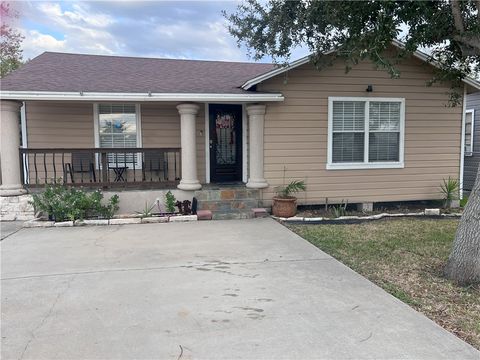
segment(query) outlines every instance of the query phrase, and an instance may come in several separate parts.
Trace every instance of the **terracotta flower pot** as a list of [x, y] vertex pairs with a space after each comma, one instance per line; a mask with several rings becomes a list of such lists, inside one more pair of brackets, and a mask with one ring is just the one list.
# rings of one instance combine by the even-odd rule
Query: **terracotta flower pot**
[[273, 197], [273, 201], [272, 210], [273, 215], [279, 217], [291, 217], [296, 215], [297, 209], [297, 197], [286, 197], [288, 198], [280, 197]]

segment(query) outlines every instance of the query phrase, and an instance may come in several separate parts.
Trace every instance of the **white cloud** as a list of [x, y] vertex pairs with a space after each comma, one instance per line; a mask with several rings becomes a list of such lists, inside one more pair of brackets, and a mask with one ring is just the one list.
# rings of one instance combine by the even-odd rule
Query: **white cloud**
[[[38, 55], [39, 52], [48, 51], [62, 52], [66, 51], [66, 44], [65, 40], [56, 40], [53, 36], [41, 33], [35, 30], [30, 30], [23, 33], [25, 37], [23, 44], [24, 56], [24, 60], [32, 57]], [[36, 54], [32, 56], [29, 54]]]
[[245, 49], [239, 49], [234, 38], [228, 33], [226, 20], [221, 16], [221, 10], [234, 7], [235, 2], [184, 2], [133, 2], [129, 1], [113, 2], [50, 2], [33, 1], [25, 2], [21, 14], [24, 26], [22, 30], [26, 37], [24, 43], [24, 58], [32, 58], [45, 51], [57, 51], [98, 54], [143, 56], [221, 60], [247, 60]]
[[117, 42], [114, 36], [108, 31], [108, 27], [112, 25], [114, 21], [111, 17], [105, 14], [93, 14], [89, 12], [88, 4], [73, 4], [71, 9], [65, 11], [59, 3], [43, 2], [31, 2], [24, 9], [24, 20], [28, 20], [28, 24], [38, 24], [42, 31], [34, 29], [22, 29], [25, 35], [24, 46], [24, 58], [29, 58], [34, 57], [45, 51], [57, 51], [87, 53], [102, 54], [116, 54], [122, 46]]

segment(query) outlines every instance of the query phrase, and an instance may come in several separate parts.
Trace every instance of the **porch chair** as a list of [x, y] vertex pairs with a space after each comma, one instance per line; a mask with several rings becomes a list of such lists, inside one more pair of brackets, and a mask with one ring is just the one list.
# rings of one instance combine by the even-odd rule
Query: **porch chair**
[[[142, 167], [143, 173], [143, 181], [146, 181], [146, 172], [155, 173], [159, 180], [162, 172], [163, 174], [163, 180], [168, 180], [168, 160], [165, 156], [165, 152], [157, 150], [155, 151], [145, 151], [143, 159]], [[150, 176], [150, 177], [152, 181], [152, 177]]]
[[64, 173], [64, 181], [66, 181], [68, 174], [72, 183], [75, 183], [75, 174], [82, 174], [81, 178], [81, 182], [83, 182], [83, 174], [89, 174], [89, 182], [96, 182], [95, 163], [94, 157], [94, 153], [82, 152], [71, 152], [71, 162], [65, 164]]

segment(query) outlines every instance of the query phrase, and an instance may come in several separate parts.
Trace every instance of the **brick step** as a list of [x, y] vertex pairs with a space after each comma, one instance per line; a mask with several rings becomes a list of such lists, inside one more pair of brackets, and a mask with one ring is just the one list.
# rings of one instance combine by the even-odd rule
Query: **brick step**
[[222, 200], [214, 201], [216, 200], [204, 201], [198, 201], [197, 210], [210, 210], [213, 212], [236, 211], [249, 211], [254, 208], [258, 208], [259, 204], [258, 199], [244, 199], [240, 200]]
[[217, 189], [204, 189], [196, 191], [194, 196], [195, 196], [198, 202], [197, 210], [207, 210], [211, 211], [213, 219], [245, 219], [254, 217], [253, 209], [259, 207], [259, 190], [253, 189], [248, 189], [243, 186], [236, 187], [224, 187]]
[[207, 201], [230, 200], [259, 199], [259, 190], [255, 189], [248, 189], [243, 187], [243, 188], [205, 189], [200, 190], [196, 191], [194, 195], [198, 201]]
[[249, 219], [254, 217], [252, 212], [250, 211], [233, 211], [229, 212], [214, 212], [213, 215], [213, 220], [225, 220], [244, 219]]

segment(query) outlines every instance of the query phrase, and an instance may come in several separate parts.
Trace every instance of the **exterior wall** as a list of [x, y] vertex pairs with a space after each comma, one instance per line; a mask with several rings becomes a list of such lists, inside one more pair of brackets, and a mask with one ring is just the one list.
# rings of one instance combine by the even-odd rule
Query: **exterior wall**
[[27, 134], [28, 148], [95, 148], [94, 139], [93, 105], [90, 103], [83, 103], [67, 102], [69, 103], [55, 102], [31, 101], [26, 103]]
[[480, 161], [480, 127], [480, 92], [476, 92], [467, 96], [467, 100], [466, 107], [467, 110], [474, 109], [474, 120], [473, 143], [473, 154], [470, 156], [465, 156], [464, 163], [464, 190], [469, 191], [472, 189], [476, 178], [478, 168]]
[[[265, 119], [265, 177], [270, 186], [263, 193], [265, 203], [269, 204], [276, 187], [288, 182], [293, 179], [306, 179], [307, 191], [298, 195], [300, 204], [323, 204], [328, 197], [328, 203], [337, 203], [347, 199], [350, 203], [421, 200], [440, 198], [439, 187], [444, 177], [459, 178], [461, 139], [461, 118], [462, 106], [451, 108], [445, 106], [448, 100], [448, 86], [425, 87], [425, 82], [431, 78], [433, 70], [419, 60], [412, 59], [399, 66], [401, 73], [400, 79], [391, 79], [385, 71], [375, 69], [372, 63], [362, 62], [346, 74], [344, 65], [340, 60], [330, 67], [318, 71], [310, 64], [303, 65], [284, 74], [268, 80], [257, 86], [259, 91], [274, 91], [283, 92], [285, 102], [268, 104]], [[327, 170], [328, 96], [372, 97], [390, 97], [405, 98], [405, 168], [396, 169]], [[368, 84], [373, 84], [373, 92], [368, 94], [365, 90]]]
[[[180, 118], [175, 103], [158, 103], [156, 104], [142, 104], [141, 108], [142, 124], [142, 135], [143, 147], [149, 148], [158, 147], [180, 147]], [[200, 107], [196, 120], [197, 148], [197, 165], [199, 181], [205, 184], [205, 112], [203, 104], [198, 104]]]
[[[29, 101], [26, 106], [28, 148], [94, 148], [94, 120], [93, 103]], [[160, 147], [180, 147], [180, 117], [176, 108], [177, 103], [149, 103], [141, 105], [141, 127], [143, 147], [149, 148]], [[200, 182], [205, 183], [205, 167], [204, 108], [203, 104], [199, 104], [200, 108], [197, 118], [197, 160], [198, 174]], [[52, 162], [50, 158], [47, 165], [49, 174], [52, 170]], [[61, 169], [60, 162], [57, 167]]]

